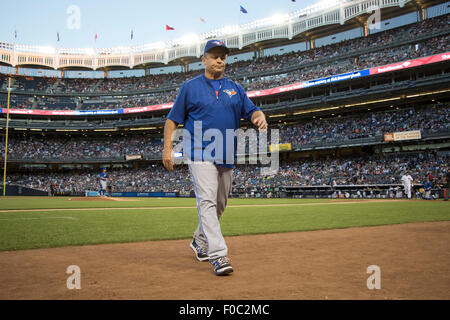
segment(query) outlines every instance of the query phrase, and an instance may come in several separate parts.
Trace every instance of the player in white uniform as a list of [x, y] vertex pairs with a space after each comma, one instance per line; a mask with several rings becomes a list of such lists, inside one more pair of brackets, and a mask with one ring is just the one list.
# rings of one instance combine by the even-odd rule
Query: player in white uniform
[[409, 198], [407, 199], [411, 199], [411, 191], [413, 184], [413, 179], [409, 174], [407, 170], [404, 175], [401, 178], [402, 183], [404, 187], [405, 193], [405, 195]]

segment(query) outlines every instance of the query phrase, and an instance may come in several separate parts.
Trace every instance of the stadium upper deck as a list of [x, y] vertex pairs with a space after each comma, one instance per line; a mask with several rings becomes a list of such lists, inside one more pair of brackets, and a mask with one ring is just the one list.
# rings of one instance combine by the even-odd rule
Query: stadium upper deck
[[239, 26], [226, 27], [200, 35], [197, 41], [186, 44], [178, 43], [166, 43], [162, 45], [150, 44], [142, 46], [92, 49], [66, 48], [54, 48], [4, 43], [0, 43], [0, 63], [14, 67], [23, 66], [36, 66], [58, 70], [63, 70], [73, 68], [99, 70], [146, 68], [171, 64], [185, 65], [198, 60], [208, 39], [220, 37], [234, 53], [250, 51], [260, 52], [266, 48], [275, 47], [297, 42], [307, 42], [310, 48], [314, 48], [315, 39], [352, 29], [361, 28], [364, 35], [369, 35], [370, 20], [374, 13], [379, 12], [379, 22], [398, 16], [417, 11], [419, 19], [425, 19], [427, 8], [447, 2], [438, 0], [346, 0], [344, 1], [330, 1], [331, 5], [324, 6], [320, 4], [293, 12], [283, 17], [263, 19]]
[[[250, 79], [297, 70], [302, 67], [320, 63], [333, 59], [355, 58], [368, 53], [383, 50], [388, 45], [389, 49], [423, 43], [421, 50], [416, 56], [420, 55], [425, 56], [437, 52], [445, 52], [447, 43], [427, 47], [427, 41], [434, 37], [441, 41], [445, 41], [450, 30], [450, 15], [444, 15], [401, 27], [378, 33], [365, 37], [357, 38], [304, 51], [298, 51], [277, 55], [272, 55], [244, 61], [236, 62], [230, 56], [226, 72], [226, 76], [241, 80]], [[142, 77], [95, 79], [79, 79], [63, 78], [65, 79], [20, 76], [16, 77], [13, 84], [13, 90], [17, 91], [52, 94], [63, 93], [75, 93], [79, 94], [145, 91], [160, 91], [174, 89], [187, 79], [201, 71], [191, 71], [166, 74], [150, 75]], [[4, 78], [0, 78], [0, 89], [5, 89], [7, 85]], [[383, 59], [379, 64], [385, 64], [387, 60]], [[398, 50], [406, 51], [405, 47]]]
[[[409, 60], [446, 52], [450, 50], [448, 39], [450, 15], [445, 15], [414, 24], [376, 34], [368, 37], [354, 39], [302, 52], [296, 52], [264, 57], [254, 60], [232, 63], [227, 68], [227, 76], [238, 80], [253, 98], [258, 96], [254, 91], [264, 90], [279, 86], [305, 82], [314, 82], [321, 77], [331, 76], [373, 68], [389, 63], [398, 63]], [[94, 79], [62, 79], [18, 76], [13, 78], [12, 85], [13, 92], [12, 101], [12, 109], [59, 110], [90, 110], [141, 107], [160, 104], [169, 104], [174, 101], [179, 84], [201, 71], [194, 72], [155, 75], [138, 78]], [[7, 78], [0, 75], [0, 106], [6, 107], [6, 94]], [[242, 73], [246, 74], [245, 79], [239, 79]]]

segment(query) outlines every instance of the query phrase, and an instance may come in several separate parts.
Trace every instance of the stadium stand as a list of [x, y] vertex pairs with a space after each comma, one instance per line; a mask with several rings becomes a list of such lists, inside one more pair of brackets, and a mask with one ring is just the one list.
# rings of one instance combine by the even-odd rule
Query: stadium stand
[[[228, 64], [226, 75], [240, 82], [247, 91], [259, 90], [305, 80], [309, 80], [369, 68], [449, 51], [450, 14], [426, 20], [419, 23], [386, 31], [365, 37], [345, 41], [309, 50], [304, 52], [300, 51], [279, 55], [269, 56], [251, 60]], [[186, 80], [200, 73], [200, 71], [153, 75], [139, 78], [135, 77], [112, 79], [61, 79], [18, 76], [13, 78], [13, 92], [24, 92], [35, 97], [19, 96], [12, 98], [15, 108], [30, 108], [30, 104], [39, 109], [67, 110], [74, 109], [115, 109], [125, 107], [136, 107], [173, 102], [180, 84]], [[86, 97], [81, 98], [76, 94], [87, 94], [98, 94], [115, 93], [122, 98]], [[5, 88], [6, 77], [0, 74], [0, 88]], [[5, 105], [6, 99], [5, 94], [0, 94], [0, 105]], [[59, 93], [70, 95], [65, 97], [53, 97]], [[36, 98], [36, 94], [42, 98]]]
[[[367, 112], [344, 116], [323, 118], [299, 121], [294, 124], [275, 124], [270, 127], [274, 129], [279, 129], [280, 143], [291, 143], [293, 147], [301, 148], [312, 144], [343, 143], [356, 139], [379, 137], [380, 141], [384, 138], [383, 134], [387, 132], [399, 132], [413, 130], [420, 130], [424, 133], [450, 132], [450, 103], [436, 105], [416, 106], [401, 109], [391, 108], [385, 111]], [[8, 152], [10, 160], [40, 159], [69, 160], [75, 161], [83, 159], [89, 160], [105, 158], [112, 159], [124, 159], [125, 155], [133, 155], [138, 154], [159, 157], [163, 148], [162, 137], [148, 134], [130, 134], [126, 136], [122, 135], [88, 136], [83, 135], [77, 136], [21, 135], [11, 137]], [[4, 145], [1, 145], [0, 151], [4, 153]]]
[[[434, 191], [441, 197], [445, 173], [449, 170], [450, 142], [449, 66], [448, 60], [430, 65], [368, 77], [252, 98], [267, 114], [271, 129], [279, 129], [281, 143], [290, 144], [290, 150], [280, 152], [280, 169], [272, 174], [261, 174], [261, 165], [240, 164], [236, 166], [232, 194], [236, 197], [396, 197], [404, 170], [409, 169], [418, 187], [429, 175], [433, 176]], [[10, 120], [7, 185], [24, 187], [50, 192], [50, 185], [55, 186], [57, 195], [84, 195], [86, 190], [98, 190], [98, 169], [108, 167], [114, 192], [175, 192], [179, 196], [192, 196], [193, 190], [186, 165], [181, 165], [173, 172], [166, 171], [160, 162], [162, 149], [162, 129], [167, 109], [127, 114], [20, 114], [14, 114]], [[267, 56], [231, 63], [227, 67], [226, 75], [242, 84], [247, 93], [312, 80], [449, 52], [450, 15], [446, 14], [415, 23], [361, 37], [302, 51]], [[38, 111], [98, 111], [159, 105], [174, 102], [180, 84], [202, 71], [194, 71], [169, 73], [139, 77], [97, 79], [34, 77], [16, 75], [12, 76], [11, 108]], [[386, 141], [385, 133], [420, 131], [420, 138], [402, 141]], [[6, 107], [8, 75], [0, 74], [0, 108]], [[6, 126], [6, 117], [3, 111], [0, 123], [3, 133]], [[125, 156], [141, 156], [131, 162]], [[4, 156], [5, 135], [0, 150]]]
[[[405, 169], [409, 169], [416, 182], [420, 185], [431, 174], [435, 177], [434, 181], [436, 185], [443, 184], [444, 173], [450, 159], [448, 154], [413, 152], [413, 153], [373, 156], [345, 157], [338, 159], [331, 158], [318, 160], [306, 159], [282, 164], [277, 174], [270, 176], [261, 175], [259, 166], [248, 165], [237, 165], [235, 171], [234, 192], [240, 192], [242, 196], [255, 196], [259, 193], [259, 197], [267, 197], [270, 192], [274, 198], [283, 196], [281, 186], [294, 186], [385, 185], [400, 186], [400, 179]], [[161, 164], [153, 164], [142, 168], [128, 168], [112, 169], [109, 173], [114, 192], [185, 192], [189, 193], [193, 191], [186, 165], [182, 165], [172, 172], [168, 172]], [[65, 194], [84, 195], [85, 190], [98, 190], [97, 173], [90, 170], [61, 170], [51, 173], [35, 169], [7, 176], [8, 185], [20, 185], [49, 192], [51, 183], [55, 185], [58, 192]]]

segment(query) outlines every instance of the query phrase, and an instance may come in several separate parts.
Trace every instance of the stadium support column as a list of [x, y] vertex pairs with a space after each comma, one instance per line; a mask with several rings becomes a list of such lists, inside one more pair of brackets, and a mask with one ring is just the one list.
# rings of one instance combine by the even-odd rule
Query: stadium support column
[[315, 47], [315, 43], [314, 39], [311, 38], [305, 35], [304, 38], [305, 38], [306, 48], [308, 50], [314, 49]]
[[[426, 10], [419, 2], [415, 0], [411, 2], [416, 9], [417, 22], [421, 22], [426, 19]], [[401, 1], [401, 2], [405, 2], [403, 1], [405, 0]], [[401, 4], [403, 3], [399, 3]]]
[[3, 196], [7, 195], [6, 194], [6, 181], [7, 161], [8, 141], [9, 118], [10, 110], [10, 103], [11, 83], [11, 77], [9, 77], [8, 84], [7, 106], [7, 110], [6, 129], [5, 141], [4, 154], [4, 165], [3, 186]]
[[183, 72], [185, 73], [189, 72], [189, 63], [187, 62], [185, 62], [183, 66]]
[[418, 13], [419, 18], [420, 22], [421, 22], [426, 19], [427, 19], [426, 14], [426, 9], [422, 8], [420, 8], [420, 11]]
[[241, 31], [239, 30], [241, 30], [239, 27], [238, 40], [238, 49], [241, 50], [242, 50], [243, 46], [243, 36]]
[[255, 46], [253, 51], [254, 53], [254, 58], [255, 60], [263, 57], [264, 55], [264, 50], [263, 48], [259, 48], [256, 46]]
[[293, 24], [291, 20], [292, 19], [289, 19], [288, 26], [288, 39], [291, 40], [292, 40], [293, 36]]
[[340, 25], [344, 25], [345, 21], [345, 11], [344, 2], [345, 1], [341, 0], [340, 3], [339, 15]]
[[315, 43], [314, 39], [312, 39], [309, 35], [305, 33], [305, 34], [302, 35], [302, 36], [305, 41], [306, 46], [306, 50], [314, 49], [315, 47]]
[[169, 49], [166, 48], [164, 51], [163, 58], [163, 63], [166, 65], [168, 65], [169, 59]]
[[264, 49], [262, 48], [258, 48], [259, 53], [259, 57], [262, 58], [264, 57]]
[[368, 26], [368, 20], [371, 18], [369, 17], [366, 19], [360, 17], [356, 17], [356, 23], [360, 26], [361, 30], [361, 34], [363, 37], [367, 37], [369, 35]]

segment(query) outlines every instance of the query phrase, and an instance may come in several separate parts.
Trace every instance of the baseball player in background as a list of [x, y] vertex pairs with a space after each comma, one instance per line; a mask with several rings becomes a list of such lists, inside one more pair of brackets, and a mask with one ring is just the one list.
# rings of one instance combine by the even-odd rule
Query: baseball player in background
[[[199, 261], [209, 261], [213, 267], [215, 274], [219, 276], [231, 273], [233, 269], [228, 258], [228, 249], [222, 234], [219, 220], [225, 209], [232, 185], [232, 171], [235, 164], [227, 162], [227, 146], [224, 140], [223, 151], [219, 156], [217, 152], [208, 159], [205, 150], [211, 142], [203, 140], [201, 144], [194, 142], [194, 127], [201, 121], [202, 134], [209, 129], [217, 129], [225, 138], [227, 129], [236, 130], [240, 128], [240, 122], [241, 118], [249, 120], [260, 130], [268, 129], [264, 113], [250, 100], [242, 87], [224, 76], [226, 58], [230, 51], [221, 40], [210, 40], [206, 44], [202, 58], [202, 63], [205, 69], [203, 74], [185, 82], [182, 86], [172, 108], [167, 117], [164, 130], [164, 140], [163, 163], [168, 170], [173, 170], [173, 134], [179, 124], [183, 124], [185, 129], [189, 131], [191, 138], [191, 150], [182, 149], [189, 154], [189, 160], [195, 160], [188, 165], [197, 201], [199, 224], [194, 234], [190, 245]], [[197, 160], [200, 151], [201, 161]]]
[[406, 171], [404, 175], [401, 178], [402, 183], [404, 187], [405, 195], [409, 199], [411, 199], [411, 191], [413, 183], [413, 178], [410, 176], [408, 171]]
[[108, 184], [108, 179], [106, 171], [107, 171], [106, 168], [103, 168], [103, 169], [99, 176], [99, 182], [100, 188], [99, 195], [102, 196], [106, 196], [106, 192]]
[[[430, 200], [432, 197], [432, 189], [433, 187], [432, 183], [429, 178], [428, 178], [424, 184], [424, 197], [426, 200]], [[434, 195], [433, 198], [434, 200]]]
[[445, 192], [444, 201], [448, 201], [449, 194], [450, 190], [450, 171], [448, 166], [445, 178]]

